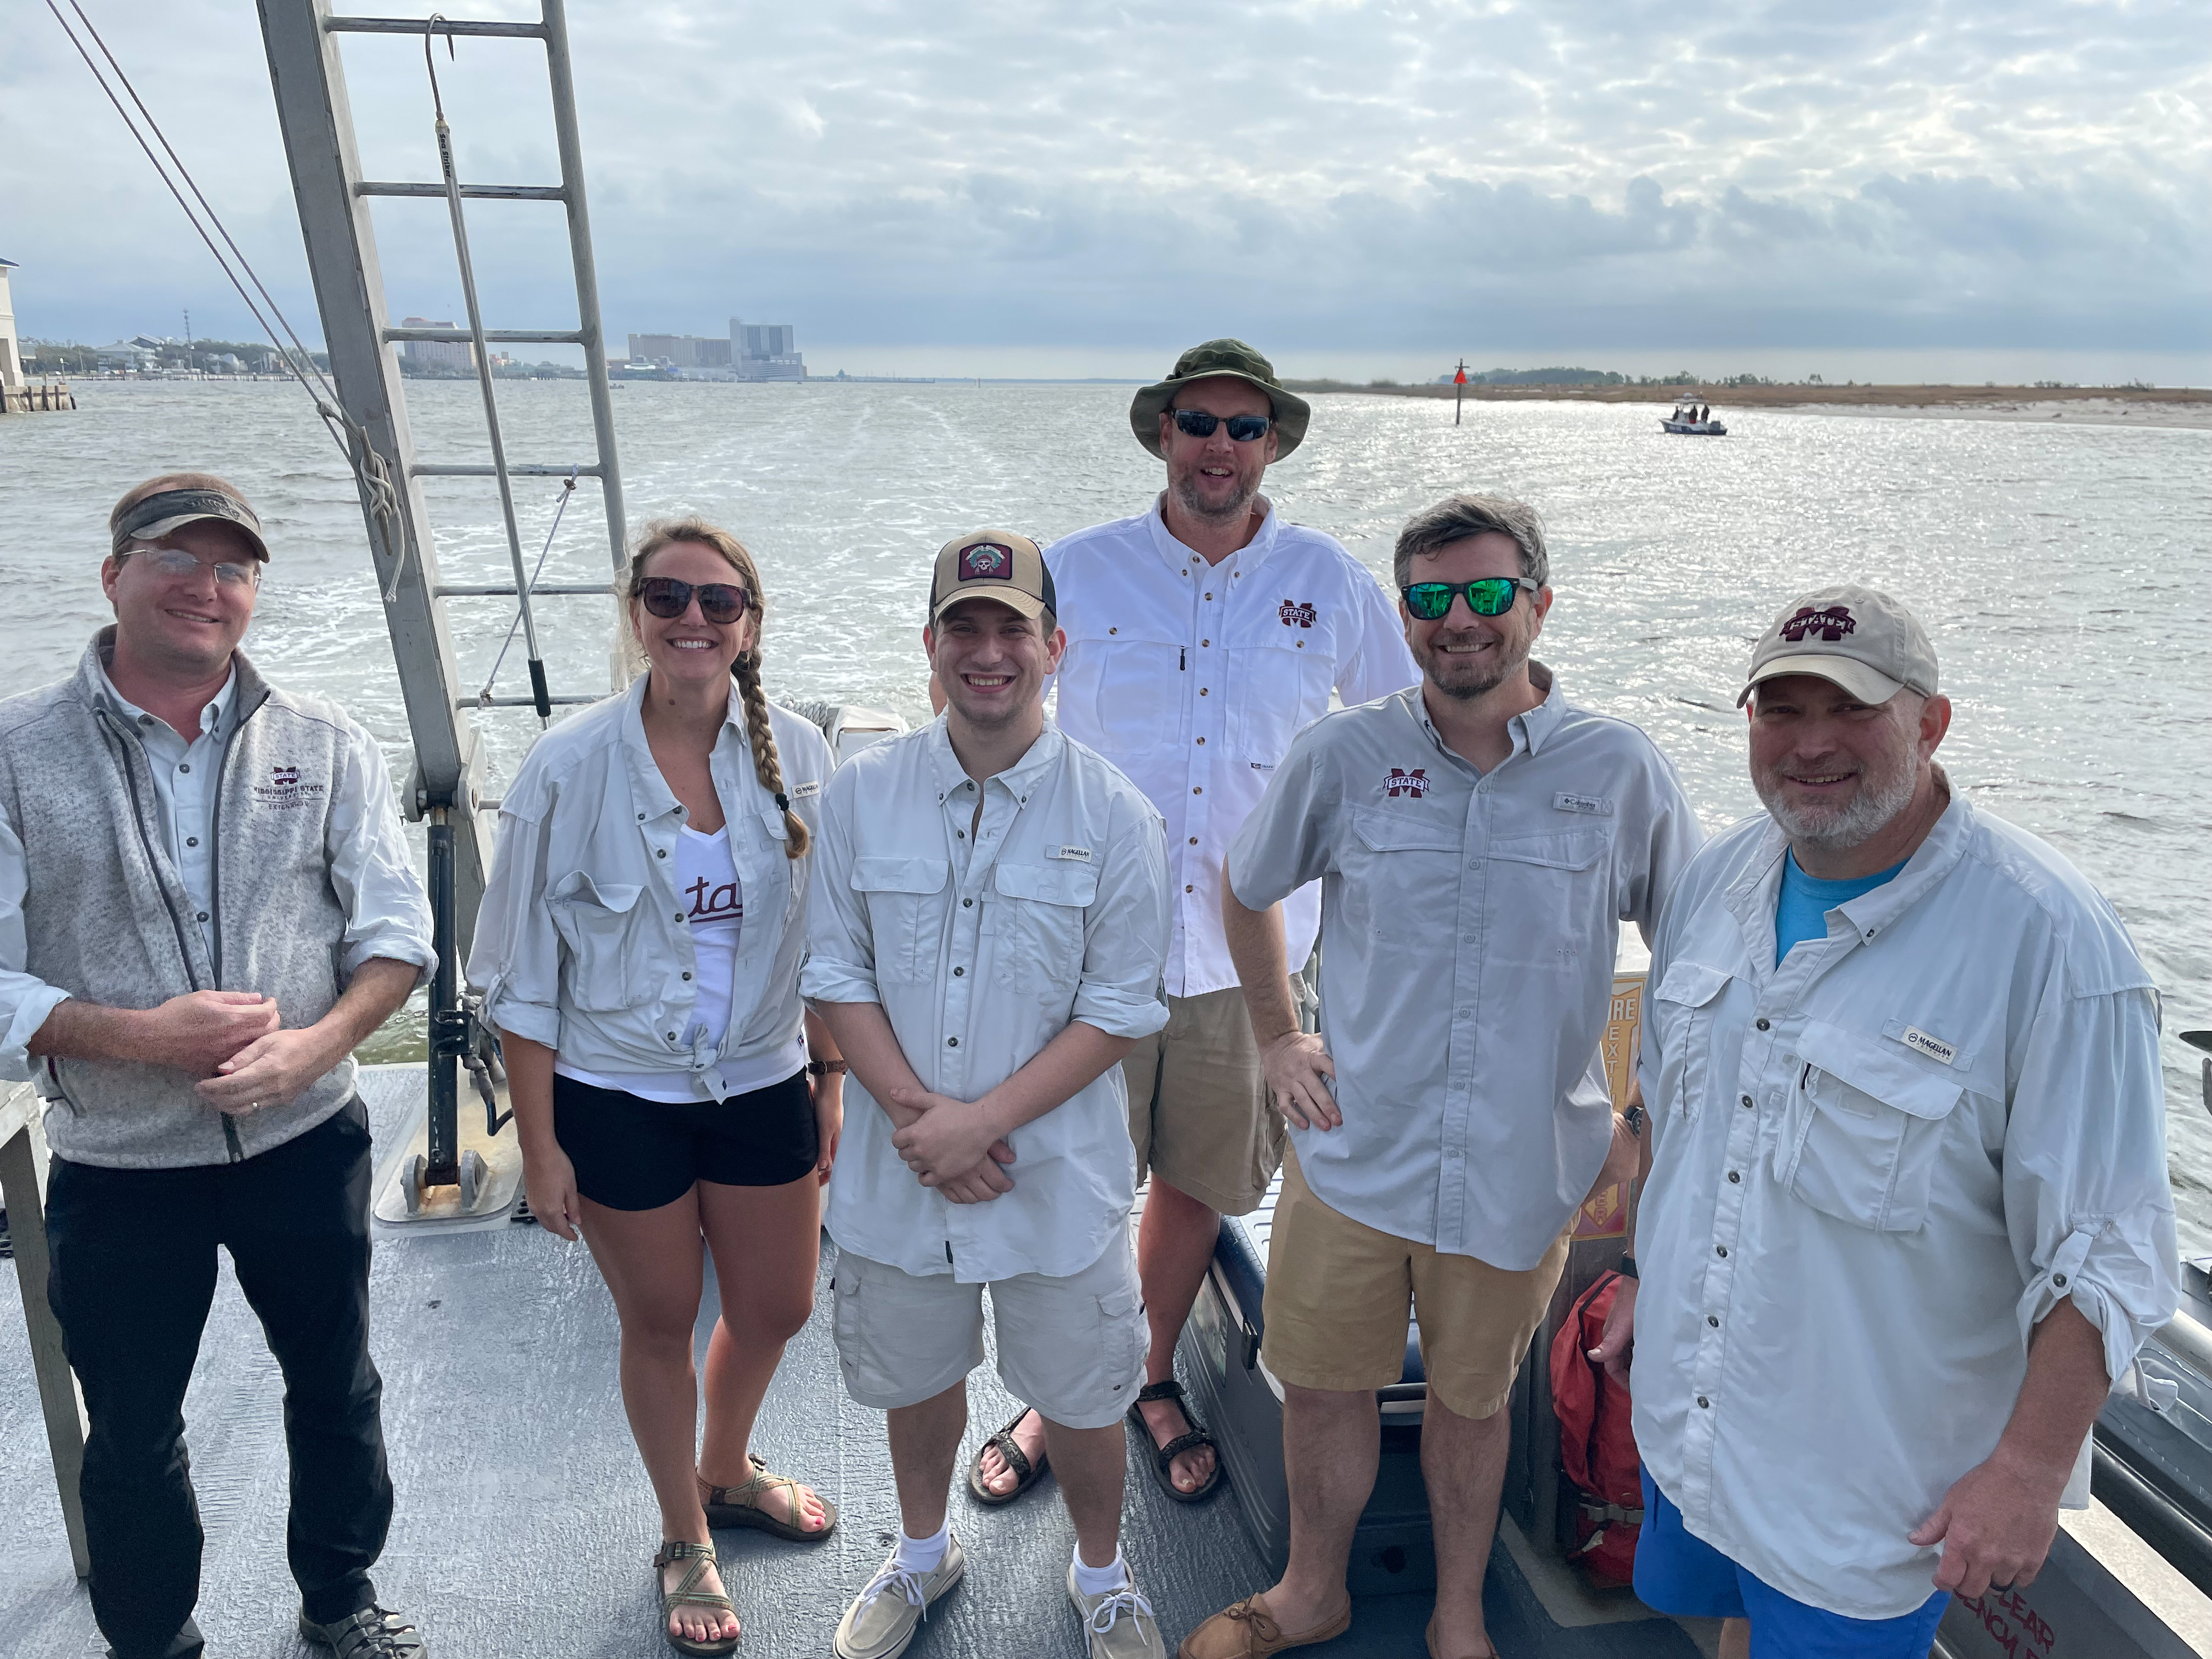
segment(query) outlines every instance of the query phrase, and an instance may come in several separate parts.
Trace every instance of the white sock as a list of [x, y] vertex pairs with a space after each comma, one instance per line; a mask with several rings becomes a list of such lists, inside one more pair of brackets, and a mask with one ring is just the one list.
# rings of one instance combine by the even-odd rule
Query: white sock
[[1094, 1568], [1087, 1565], [1081, 1558], [1079, 1547], [1073, 1558], [1073, 1571], [1077, 1589], [1087, 1597], [1105, 1595], [1126, 1587], [1131, 1580], [1122, 1556], [1118, 1547], [1113, 1561], [1106, 1567]]
[[905, 1534], [902, 1528], [896, 1552], [897, 1565], [921, 1574], [934, 1571], [942, 1562], [950, 1538], [950, 1518], [936, 1532], [928, 1537], [918, 1539]]

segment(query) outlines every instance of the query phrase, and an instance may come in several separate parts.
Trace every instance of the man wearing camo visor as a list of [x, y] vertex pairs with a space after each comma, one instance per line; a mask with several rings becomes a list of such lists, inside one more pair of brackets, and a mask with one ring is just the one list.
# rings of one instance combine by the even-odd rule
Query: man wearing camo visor
[[123, 495], [100, 580], [117, 620], [94, 637], [73, 677], [0, 703], [0, 1078], [33, 1080], [48, 1103], [50, 1297], [89, 1418], [81, 1484], [94, 1618], [117, 1659], [191, 1659], [203, 1650], [196, 1621], [202, 1537], [179, 1417], [224, 1250], [283, 1369], [291, 1475], [289, 1556], [301, 1595], [300, 1632], [346, 1659], [422, 1659], [414, 1627], [377, 1606], [371, 1577], [393, 1507], [379, 1414], [380, 1380], [367, 1348], [370, 1138], [350, 1056], [434, 962], [428, 906], [404, 847], [384, 758], [370, 735], [332, 702], [272, 688], [240, 651], [270, 554], [258, 517], [234, 486], [205, 473], [154, 477]]

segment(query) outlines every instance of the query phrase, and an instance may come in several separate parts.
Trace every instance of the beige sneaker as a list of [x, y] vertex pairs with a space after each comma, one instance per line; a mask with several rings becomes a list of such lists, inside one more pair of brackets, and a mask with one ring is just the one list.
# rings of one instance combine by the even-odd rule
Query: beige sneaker
[[1078, 1589], [1072, 1561], [1066, 1581], [1069, 1598], [1084, 1622], [1090, 1659], [1166, 1659], [1166, 1652], [1151, 1604], [1137, 1589], [1132, 1577], [1121, 1589], [1089, 1597]]
[[964, 1553], [956, 1534], [949, 1534], [945, 1555], [934, 1571], [919, 1574], [898, 1566], [896, 1547], [846, 1611], [836, 1632], [832, 1646], [837, 1659], [896, 1659], [906, 1650], [927, 1614], [927, 1607], [955, 1585], [964, 1572]]

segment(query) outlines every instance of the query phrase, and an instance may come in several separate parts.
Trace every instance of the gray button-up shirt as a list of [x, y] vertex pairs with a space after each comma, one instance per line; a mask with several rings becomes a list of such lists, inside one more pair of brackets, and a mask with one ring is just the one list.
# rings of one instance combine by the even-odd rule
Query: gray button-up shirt
[[[1049, 726], [1017, 764], [979, 786], [962, 769], [940, 719], [921, 731], [870, 747], [837, 770], [825, 790], [801, 989], [811, 1001], [880, 1004], [912, 1068], [927, 1089], [973, 1102], [1016, 1073], [1073, 1020], [1131, 1039], [1161, 1030], [1168, 1017], [1160, 987], [1168, 927], [1166, 862], [1160, 816], [1133, 784], [1099, 757]], [[983, 1204], [956, 1205], [921, 1183], [890, 1143], [891, 1125], [857, 1077], [848, 1084], [845, 1132], [830, 1188], [825, 1225], [840, 1248], [913, 1273], [984, 1282], [1032, 1273], [1065, 1278], [1092, 1264], [1125, 1223], [1133, 1199], [1134, 1170], [1121, 1067], [1112, 1066], [1062, 1103], [1012, 1133], [1014, 1190]]]
[[1322, 1033], [1335, 1066], [1340, 1127], [1291, 1131], [1303, 1174], [1323, 1202], [1366, 1225], [1515, 1272], [1536, 1266], [1595, 1179], [1610, 1142], [1612, 1116], [1600, 1056], [1621, 921], [1634, 921], [1649, 939], [1677, 875], [1701, 842], [1699, 826], [1669, 764], [1637, 726], [1571, 705], [1542, 665], [1531, 665], [1546, 702], [1510, 722], [1513, 753], [1486, 775], [1444, 745], [1426, 715], [1420, 686], [1323, 717], [1301, 734], [1229, 852], [1226, 874], [1240, 902], [1261, 909], [1317, 877], [1322, 881]]

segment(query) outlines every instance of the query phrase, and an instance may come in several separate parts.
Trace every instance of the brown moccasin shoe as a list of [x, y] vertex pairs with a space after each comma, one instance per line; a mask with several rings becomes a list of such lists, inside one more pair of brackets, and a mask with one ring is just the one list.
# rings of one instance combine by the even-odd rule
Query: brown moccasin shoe
[[1285, 1633], [1256, 1594], [1207, 1619], [1183, 1639], [1178, 1649], [1178, 1659], [1264, 1659], [1289, 1649], [1331, 1640], [1348, 1629], [1352, 1619], [1349, 1600], [1336, 1614], [1308, 1630]]

